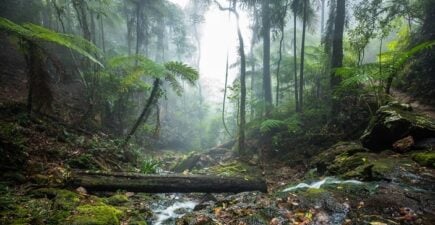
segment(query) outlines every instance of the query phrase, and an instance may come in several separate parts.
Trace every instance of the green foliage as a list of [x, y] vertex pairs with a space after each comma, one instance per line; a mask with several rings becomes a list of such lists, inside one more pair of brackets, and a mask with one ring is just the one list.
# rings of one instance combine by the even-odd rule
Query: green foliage
[[122, 211], [110, 206], [103, 204], [100, 205], [84, 205], [77, 207], [78, 214], [75, 215], [70, 218], [69, 219], [73, 225], [85, 225], [89, 224], [100, 225], [116, 225], [120, 223], [119, 220], [122, 215]]
[[285, 127], [285, 124], [286, 125], [284, 121], [271, 119], [266, 119], [268, 120], [263, 121], [260, 126], [260, 130], [262, 133], [266, 133], [270, 132], [275, 129], [279, 129], [280, 128]]
[[420, 165], [429, 167], [434, 168], [435, 168], [435, 152], [423, 152], [421, 153], [417, 153], [413, 155], [413, 160], [420, 164]]
[[197, 71], [191, 67], [188, 66], [180, 62], [168, 62], [164, 64], [164, 66], [167, 71], [165, 78], [171, 85], [173, 90], [180, 96], [183, 90], [183, 89], [179, 82], [178, 83], [177, 77], [181, 77], [182, 79], [187, 81], [192, 85], [194, 85], [196, 80], [200, 77]]
[[140, 167], [140, 172], [146, 174], [153, 174], [157, 173], [158, 165], [159, 167], [159, 163], [158, 161], [153, 159], [154, 158], [146, 158], [141, 162]]
[[34, 24], [28, 23], [21, 25], [19, 25], [7, 19], [0, 17], [0, 29], [5, 31], [11, 35], [27, 41], [29, 41], [35, 44], [39, 41], [48, 42], [56, 44], [73, 50], [89, 59], [98, 65], [103, 66], [93, 55], [100, 53], [97, 47], [88, 41], [78, 36], [59, 33], [43, 27]]

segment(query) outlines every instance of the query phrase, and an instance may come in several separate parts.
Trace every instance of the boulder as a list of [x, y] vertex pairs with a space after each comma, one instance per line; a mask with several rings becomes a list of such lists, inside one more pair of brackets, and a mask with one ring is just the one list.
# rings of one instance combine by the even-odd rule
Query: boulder
[[311, 167], [316, 168], [318, 173], [322, 175], [326, 173], [330, 173], [330, 167], [338, 161], [343, 161], [348, 158], [358, 153], [363, 152], [368, 152], [369, 150], [361, 146], [361, 144], [353, 142], [340, 142], [326, 150], [315, 156], [311, 162]]
[[390, 103], [387, 105], [380, 107], [376, 114], [372, 119], [368, 127], [360, 139], [363, 146], [374, 151], [379, 151], [393, 147], [393, 143], [406, 137], [411, 136], [415, 142], [423, 139], [435, 137], [435, 123], [426, 117], [413, 112], [411, 107], [406, 104]]

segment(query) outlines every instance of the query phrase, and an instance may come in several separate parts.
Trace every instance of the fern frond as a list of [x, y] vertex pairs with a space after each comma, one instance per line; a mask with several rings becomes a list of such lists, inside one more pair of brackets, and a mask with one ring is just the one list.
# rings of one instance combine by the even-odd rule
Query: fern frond
[[33, 24], [27, 23], [23, 25], [19, 25], [5, 18], [0, 17], [0, 30], [3, 30], [12, 35], [32, 42], [40, 41], [53, 43], [73, 50], [89, 59], [93, 62], [103, 67], [102, 63], [97, 60], [93, 55], [100, 53], [97, 47], [88, 41], [80, 37], [72, 35], [62, 34], [40, 26]]
[[188, 81], [190, 84], [194, 85], [195, 81], [199, 79], [199, 73], [193, 68], [181, 62], [178, 62], [174, 61], [172, 62], [168, 62], [163, 65], [166, 69], [172, 76], [179, 77], [184, 80]]
[[270, 119], [263, 121], [260, 126], [260, 132], [265, 133], [267, 133], [277, 128], [284, 127], [286, 126], [286, 124], [285, 122], [280, 120], [279, 120]]
[[[111, 59], [108, 62], [109, 67], [113, 69], [119, 69], [130, 70], [134, 69], [136, 71], [142, 71], [142, 75], [147, 76], [151, 76], [155, 78], [162, 78], [165, 74], [165, 69], [163, 65], [158, 64], [151, 60], [146, 57], [139, 55], [134, 55], [132, 56], [118, 56]], [[136, 64], [137, 61], [137, 66]]]

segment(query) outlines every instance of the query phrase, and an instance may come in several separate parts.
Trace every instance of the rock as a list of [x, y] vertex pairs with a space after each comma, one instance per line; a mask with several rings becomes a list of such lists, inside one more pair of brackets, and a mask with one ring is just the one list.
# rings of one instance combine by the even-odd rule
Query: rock
[[416, 142], [414, 146], [415, 149], [427, 150], [434, 149], [435, 147], [435, 138], [425, 138], [427, 139], [423, 139]]
[[194, 153], [194, 154], [189, 155], [186, 159], [182, 160], [179, 164], [174, 167], [174, 172], [180, 173], [184, 171], [189, 170], [189, 171], [196, 167], [196, 165], [201, 157], [201, 155], [199, 154]]
[[128, 202], [129, 201], [127, 196], [123, 194], [116, 194], [106, 199], [106, 203], [110, 205], [117, 206], [121, 206]]
[[[317, 155], [311, 162], [311, 166], [316, 168], [318, 173], [321, 175], [325, 174], [326, 172], [330, 172], [330, 166], [337, 163], [337, 162], [344, 161], [344, 159], [349, 157], [357, 153], [362, 152], [368, 152], [368, 149], [366, 149], [359, 144], [354, 142], [340, 142], [335, 145]], [[338, 172], [340, 171], [335, 171]]]
[[370, 122], [368, 127], [360, 139], [363, 146], [374, 151], [378, 151], [392, 147], [392, 144], [397, 141], [408, 136], [412, 136], [415, 141], [418, 141], [422, 139], [435, 137], [435, 124], [429, 119], [413, 112], [409, 105], [407, 105], [396, 103], [390, 103], [390, 104], [380, 107], [373, 119]]
[[86, 225], [90, 224], [95, 225], [116, 225], [120, 224], [119, 218], [123, 212], [111, 206], [102, 204], [100, 205], [82, 205], [76, 208], [78, 213], [69, 218], [70, 224], [75, 225]]
[[408, 136], [404, 138], [397, 141], [393, 143], [393, 149], [398, 152], [403, 153], [407, 151], [413, 146], [414, 146], [414, 140], [412, 136]]
[[423, 166], [425, 166], [435, 168], [435, 152], [425, 152], [421, 153], [417, 153], [412, 156], [413, 160], [417, 162], [419, 164]]

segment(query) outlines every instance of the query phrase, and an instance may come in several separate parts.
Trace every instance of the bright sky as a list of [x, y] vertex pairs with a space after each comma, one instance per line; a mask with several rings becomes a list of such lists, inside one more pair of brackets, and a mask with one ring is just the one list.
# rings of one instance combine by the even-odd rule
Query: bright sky
[[[202, 85], [204, 93], [209, 102], [220, 104], [222, 101], [225, 76], [225, 69], [227, 50], [229, 51], [229, 61], [230, 65], [236, 62], [238, 57], [238, 43], [236, 25], [234, 16], [231, 17], [231, 21], [228, 20], [228, 11], [221, 11], [213, 4], [209, 11], [205, 14], [205, 21], [202, 27], [201, 47], [202, 45], [201, 55], [200, 72], [201, 76], [200, 81]], [[239, 12], [240, 16], [240, 23], [245, 46], [245, 52], [248, 53], [251, 36], [248, 17], [245, 12]], [[169, 0], [184, 8], [190, 0]], [[230, 73], [230, 78], [228, 83], [231, 84], [237, 74], [238, 68], [234, 68]], [[221, 1], [224, 6], [226, 1]]]

